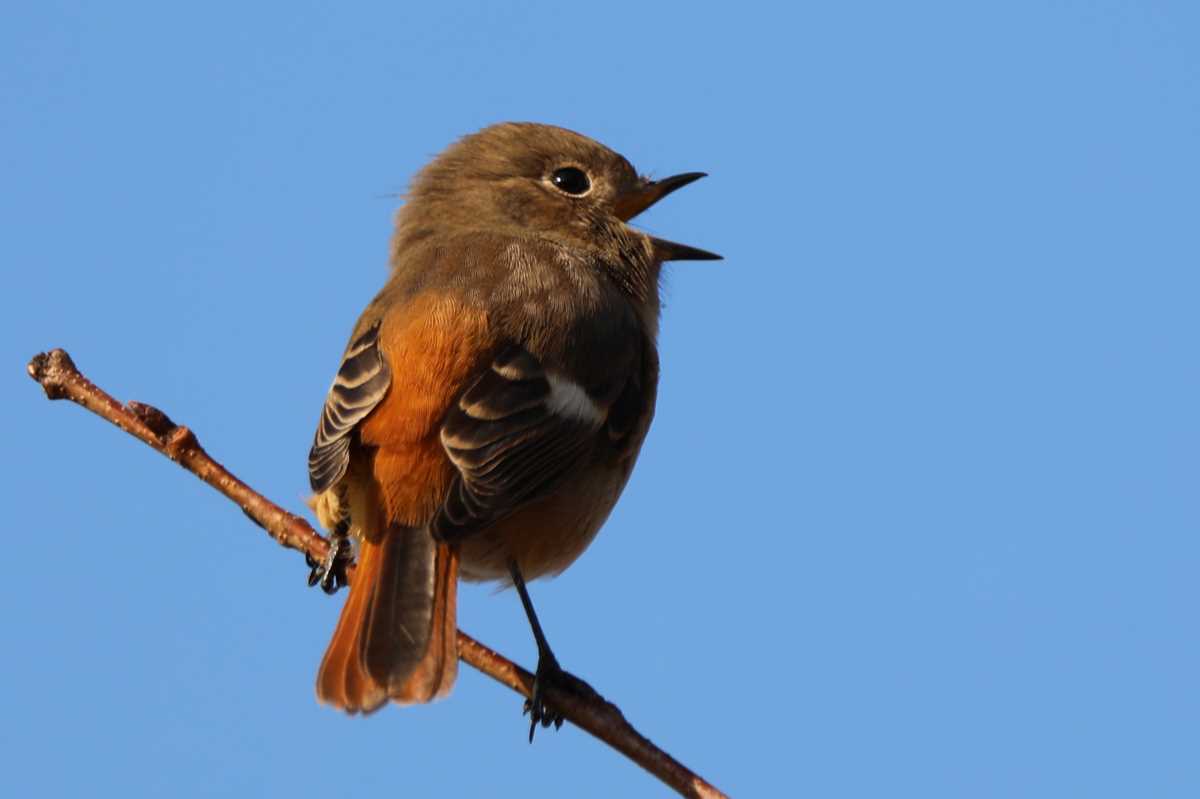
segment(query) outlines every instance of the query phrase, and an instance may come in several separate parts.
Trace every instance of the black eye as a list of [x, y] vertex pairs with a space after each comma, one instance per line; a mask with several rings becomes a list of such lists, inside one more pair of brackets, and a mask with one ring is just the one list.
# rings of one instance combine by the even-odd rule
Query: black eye
[[578, 196], [587, 193], [591, 186], [588, 176], [581, 170], [575, 167], [564, 167], [552, 172], [551, 181], [555, 187], [568, 194]]

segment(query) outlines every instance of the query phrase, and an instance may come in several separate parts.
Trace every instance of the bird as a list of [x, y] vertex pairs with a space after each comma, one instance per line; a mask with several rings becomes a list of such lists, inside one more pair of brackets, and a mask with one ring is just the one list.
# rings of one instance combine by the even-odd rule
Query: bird
[[[417, 173], [396, 216], [387, 282], [359, 317], [325, 401], [307, 462], [315, 512], [330, 534], [329, 554], [310, 563], [309, 583], [332, 593], [349, 582], [349, 593], [316, 677], [317, 700], [351, 714], [370, 713], [387, 703], [425, 703], [448, 695], [457, 675], [456, 600], [458, 579], [515, 586], [535, 638], [539, 659], [527, 711], [531, 728], [562, 725], [562, 714], [546, 700], [546, 686], [575, 680], [557, 663], [529, 597], [526, 581], [563, 572], [589, 545], [623, 492], [654, 416], [659, 370], [660, 275], [665, 261], [721, 259], [714, 253], [652, 236], [628, 224], [643, 210], [706, 174], [694, 171], [656, 180], [641, 176], [625, 157], [592, 139], [559, 126], [511, 121], [486, 127], [453, 143]], [[351, 583], [346, 565], [357, 561]]]

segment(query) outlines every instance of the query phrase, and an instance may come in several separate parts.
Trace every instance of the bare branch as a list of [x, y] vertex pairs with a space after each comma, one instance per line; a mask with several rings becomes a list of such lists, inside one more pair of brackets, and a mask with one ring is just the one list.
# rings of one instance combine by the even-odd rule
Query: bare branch
[[[29, 375], [43, 387], [49, 400], [68, 399], [90, 410], [179, 464], [240, 506], [246, 515], [282, 545], [322, 559], [328, 551], [328, 542], [302, 518], [283, 509], [246, 485], [205, 452], [194, 434], [185, 426], [177, 425], [159, 409], [135, 401], [122, 405], [80, 373], [66, 351], [58, 349], [35, 356], [26, 367]], [[651, 742], [628, 724], [618, 707], [597, 695], [581, 696], [560, 690], [552, 684], [548, 688], [548, 698], [571, 722], [622, 753], [683, 796], [707, 799], [726, 796]], [[460, 659], [525, 697], [530, 697], [533, 674], [459, 630], [457, 644]]]

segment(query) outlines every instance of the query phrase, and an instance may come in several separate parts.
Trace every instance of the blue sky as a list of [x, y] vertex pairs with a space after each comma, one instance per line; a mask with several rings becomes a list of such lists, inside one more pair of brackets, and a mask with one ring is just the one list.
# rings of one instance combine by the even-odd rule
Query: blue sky
[[[531, 587], [559, 659], [615, 701], [654, 740], [735, 796], [1195, 796], [1200, 793], [1199, 458], [1200, 11], [1194, 3], [913, 2], [794, 5], [374, 4], [22, 4], [8, 10], [0, 37], [0, 215], [5, 243], [3, 333], [9, 559], [0, 597], [9, 612], [0, 667], [0, 761], [13, 795], [641, 795], [662, 792], [641, 770], [570, 726], [527, 745], [519, 698], [465, 667], [449, 701], [350, 720], [314, 703], [312, 679], [341, 602], [305, 589], [302, 556], [281, 550], [210, 489], [78, 408], [48, 404], [23, 372], [33, 353], [59, 345], [116, 397], [152, 402], [195, 429], [212, 454], [270, 497], [300, 510], [311, 431], [352, 322], [383, 280], [391, 216], [411, 174], [455, 137], [507, 118], [557, 123], [601, 139], [652, 175], [711, 172], [640, 220], [649, 231], [725, 254], [725, 262], [674, 264], [666, 278], [659, 413], [631, 485], [596, 544], [561, 578]], [[530, 666], [535, 652], [515, 595], [467, 586], [460, 597], [461, 628]]]

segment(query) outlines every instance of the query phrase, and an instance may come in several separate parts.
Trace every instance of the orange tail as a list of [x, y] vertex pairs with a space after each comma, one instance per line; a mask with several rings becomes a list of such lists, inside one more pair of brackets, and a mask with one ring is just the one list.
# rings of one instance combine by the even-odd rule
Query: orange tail
[[458, 559], [456, 548], [434, 542], [427, 530], [392, 526], [376, 541], [362, 541], [349, 595], [317, 676], [317, 699], [351, 713], [371, 713], [390, 699], [405, 704], [430, 701], [448, 695], [457, 675], [456, 602]]

